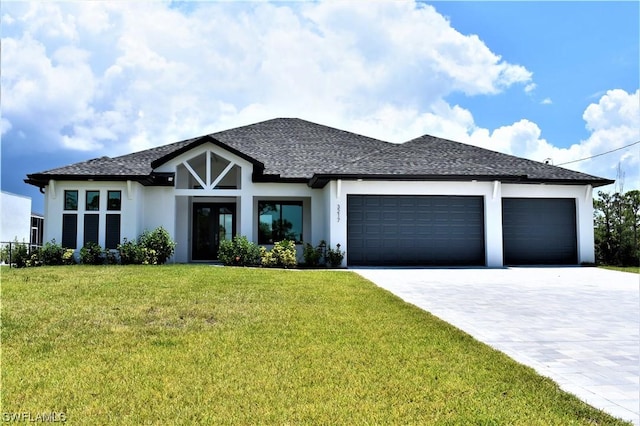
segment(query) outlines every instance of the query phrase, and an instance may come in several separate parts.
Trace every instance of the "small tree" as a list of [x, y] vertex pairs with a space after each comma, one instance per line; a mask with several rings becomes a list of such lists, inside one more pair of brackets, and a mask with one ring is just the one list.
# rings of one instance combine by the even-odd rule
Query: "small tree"
[[640, 261], [640, 191], [634, 190], [624, 194], [618, 193], [611, 194], [600, 191], [597, 199], [594, 199], [595, 247], [597, 261], [604, 264], [624, 266], [638, 266]]

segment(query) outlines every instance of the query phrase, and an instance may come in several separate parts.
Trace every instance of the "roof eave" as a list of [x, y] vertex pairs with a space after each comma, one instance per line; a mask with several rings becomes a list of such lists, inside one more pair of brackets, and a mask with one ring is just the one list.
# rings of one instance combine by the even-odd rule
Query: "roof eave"
[[196, 139], [192, 142], [179, 149], [172, 152], [151, 162], [151, 167], [155, 169], [160, 166], [184, 153], [185, 153], [205, 143], [211, 143], [222, 148], [243, 159], [249, 162], [260, 169], [264, 169], [264, 164], [256, 159], [216, 139], [210, 135], [206, 135]]
[[454, 181], [458, 182], [483, 181], [499, 181], [503, 183], [546, 184], [585, 185], [590, 185], [594, 188], [611, 184], [614, 180], [604, 179], [546, 179], [530, 178], [526, 175], [445, 175], [401, 174], [316, 174], [306, 183], [313, 188], [323, 188], [329, 181], [338, 179], [349, 180], [363, 180], [398, 181]]
[[98, 175], [76, 174], [72, 175], [64, 174], [29, 174], [24, 182], [28, 184], [43, 188], [47, 186], [51, 180], [60, 181], [97, 181], [101, 182], [110, 181], [134, 181], [146, 186], [173, 186], [174, 173], [157, 173], [153, 172], [148, 175]]

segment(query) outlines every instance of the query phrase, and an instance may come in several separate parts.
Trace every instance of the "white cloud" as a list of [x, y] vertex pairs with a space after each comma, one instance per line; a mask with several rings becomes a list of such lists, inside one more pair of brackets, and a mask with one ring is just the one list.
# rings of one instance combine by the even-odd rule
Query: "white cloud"
[[551, 98], [547, 97], [548, 98], [543, 99], [541, 102], [542, 105], [551, 105], [553, 102]]
[[[492, 52], [477, 36], [460, 34], [433, 7], [406, 2], [376, 2], [366, 5], [356, 2], [284, 3], [200, 3], [191, 5], [187, 12], [163, 2], [104, 2], [48, 3], [10, 4], [2, 20], [11, 24], [3, 41], [3, 114], [13, 131], [42, 124], [47, 146], [121, 153], [136, 148], [167, 143], [233, 125], [280, 116], [295, 116], [348, 128], [354, 123], [369, 124], [397, 115], [397, 127], [382, 124], [371, 129], [382, 130], [378, 137], [394, 139], [431, 126], [442, 129], [451, 128], [456, 107], [448, 107], [442, 98], [458, 90], [467, 94], [494, 94], [514, 84], [531, 84], [531, 73], [522, 66], [510, 64]], [[34, 115], [48, 117], [35, 123]], [[450, 115], [439, 120], [439, 112]], [[418, 122], [407, 125], [412, 116]]]
[[[550, 157], [556, 165], [571, 162], [563, 167], [615, 180], [618, 166], [625, 172], [625, 189], [640, 188], [640, 152], [637, 145], [584, 161], [573, 162], [621, 148], [640, 140], [640, 91], [629, 93], [620, 89], [607, 91], [597, 102], [589, 105], [583, 115], [587, 128], [591, 133], [589, 137], [566, 148], [560, 148], [541, 138], [541, 131], [537, 124], [525, 119], [509, 125], [501, 127], [490, 132], [486, 129], [474, 129], [468, 133], [468, 138], [458, 137], [457, 140], [483, 147], [539, 161]], [[470, 128], [466, 119], [459, 127]]]
[[[57, 148], [99, 151], [108, 155], [121, 154], [275, 117], [298, 117], [398, 143], [427, 133], [541, 161], [552, 157], [555, 164], [597, 154], [639, 139], [638, 92], [630, 94], [620, 89], [604, 93], [585, 109], [583, 117], [591, 137], [562, 149], [545, 140], [537, 123], [524, 119], [492, 129], [477, 127], [471, 111], [445, 101], [450, 93], [493, 95], [517, 84], [530, 96], [537, 88], [530, 71], [520, 65], [508, 63], [474, 35], [463, 35], [430, 5], [380, 0], [373, 2], [263, 3], [191, 3], [186, 11], [164, 2], [119, 2], [9, 3], [3, 7], [2, 72], [2, 136], [25, 134], [32, 150]], [[626, 151], [567, 166], [613, 178], [618, 160], [637, 181], [638, 157]], [[553, 103], [548, 97], [541, 104]]]
[[10, 122], [4, 118], [0, 118], [0, 135], [4, 135], [7, 132], [12, 128], [12, 126]]

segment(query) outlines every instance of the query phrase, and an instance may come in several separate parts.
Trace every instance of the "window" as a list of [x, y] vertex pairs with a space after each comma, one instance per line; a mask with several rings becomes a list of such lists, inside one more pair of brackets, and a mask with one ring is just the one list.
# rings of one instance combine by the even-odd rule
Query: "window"
[[121, 191], [108, 191], [108, 195], [107, 210], [117, 211], [121, 210]]
[[88, 211], [98, 211], [99, 209], [99, 204], [100, 192], [98, 191], [87, 191], [86, 194], [86, 205], [85, 209]]
[[77, 248], [77, 214], [63, 214], [62, 239], [62, 246], [66, 248], [73, 249]]
[[84, 247], [89, 243], [93, 243], [98, 244], [99, 214], [84, 214]]
[[107, 249], [116, 249], [120, 242], [121, 228], [121, 214], [106, 214], [106, 224], [105, 247]]
[[65, 190], [64, 193], [65, 194], [64, 201], [64, 210], [77, 210], [78, 208], [78, 191], [76, 190]]
[[283, 202], [279, 201], [259, 201], [258, 206], [259, 210], [258, 237], [258, 244], [273, 244], [276, 242], [284, 240], [291, 240], [297, 243], [302, 243], [302, 224], [303, 220], [302, 201]]

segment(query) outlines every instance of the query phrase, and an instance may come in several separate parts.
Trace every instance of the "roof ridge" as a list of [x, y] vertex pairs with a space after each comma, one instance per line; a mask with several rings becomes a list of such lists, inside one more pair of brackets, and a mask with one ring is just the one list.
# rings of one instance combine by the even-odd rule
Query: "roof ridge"
[[[423, 138], [427, 137], [446, 142], [451, 144], [464, 146], [467, 149], [471, 148], [471, 149], [484, 152], [489, 152], [494, 155], [498, 155], [503, 157], [512, 159], [518, 161], [532, 163], [537, 166], [551, 170], [560, 169], [569, 171], [573, 173], [578, 173], [587, 176], [597, 178], [596, 176], [580, 171], [570, 169], [556, 165], [546, 163], [528, 158], [522, 157], [514, 154], [508, 153], [476, 145], [439, 137], [427, 134], [422, 135], [401, 144], [416, 142], [419, 143]], [[479, 166], [488, 170], [495, 170], [495, 167], [489, 166], [475, 159], [473, 162], [474, 165]]]

